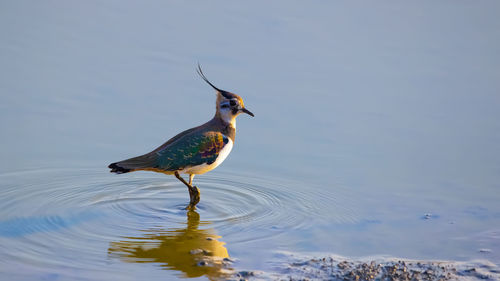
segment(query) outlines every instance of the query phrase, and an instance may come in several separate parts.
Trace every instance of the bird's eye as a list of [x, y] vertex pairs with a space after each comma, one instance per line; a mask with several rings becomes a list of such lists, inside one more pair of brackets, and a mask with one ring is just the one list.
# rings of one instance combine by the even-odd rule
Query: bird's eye
[[230, 106], [235, 106], [236, 104], [237, 103], [233, 100], [230, 100]]
[[227, 104], [223, 104], [222, 103], [221, 108], [227, 108], [230, 106]]

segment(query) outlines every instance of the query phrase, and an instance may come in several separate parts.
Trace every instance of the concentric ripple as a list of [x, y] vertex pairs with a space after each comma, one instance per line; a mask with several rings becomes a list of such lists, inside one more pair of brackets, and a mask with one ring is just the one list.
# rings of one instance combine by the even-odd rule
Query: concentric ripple
[[[189, 200], [187, 188], [173, 177], [147, 172], [140, 172], [117, 176], [102, 169], [48, 169], [8, 173], [0, 175], [2, 198], [0, 205], [0, 269], [13, 269], [21, 265], [31, 264], [29, 268], [39, 275], [51, 268], [59, 268], [58, 272], [64, 272], [71, 275], [81, 271], [91, 274], [94, 270], [98, 276], [102, 276], [102, 262], [108, 263], [110, 272], [119, 271], [122, 264], [107, 255], [108, 244], [125, 239], [137, 240], [144, 236], [153, 237], [159, 233], [187, 228], [185, 207]], [[196, 211], [200, 218], [196, 228], [209, 229], [211, 234], [216, 233], [232, 244], [262, 239], [269, 239], [284, 232], [303, 229], [322, 223], [341, 223], [355, 220], [355, 216], [349, 207], [348, 196], [343, 195], [341, 187], [324, 188], [275, 178], [257, 178], [235, 173], [212, 172], [195, 178], [195, 184], [201, 189], [201, 201]]]

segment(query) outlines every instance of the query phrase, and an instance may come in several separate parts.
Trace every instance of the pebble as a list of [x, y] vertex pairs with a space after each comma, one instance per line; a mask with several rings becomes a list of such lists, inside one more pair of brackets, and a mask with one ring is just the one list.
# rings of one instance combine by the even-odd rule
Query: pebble
[[490, 253], [493, 251], [491, 249], [484, 248], [477, 250], [481, 253]]

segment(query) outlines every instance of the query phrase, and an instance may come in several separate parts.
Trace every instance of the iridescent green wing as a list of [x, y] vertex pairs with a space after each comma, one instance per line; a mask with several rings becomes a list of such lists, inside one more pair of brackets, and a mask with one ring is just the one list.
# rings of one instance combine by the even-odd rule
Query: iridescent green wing
[[157, 156], [157, 168], [167, 171], [181, 170], [185, 168], [205, 164], [211, 164], [215, 161], [223, 147], [229, 142], [228, 137], [219, 132], [206, 132], [204, 133], [187, 135], [172, 143], [163, 149], [156, 152]]

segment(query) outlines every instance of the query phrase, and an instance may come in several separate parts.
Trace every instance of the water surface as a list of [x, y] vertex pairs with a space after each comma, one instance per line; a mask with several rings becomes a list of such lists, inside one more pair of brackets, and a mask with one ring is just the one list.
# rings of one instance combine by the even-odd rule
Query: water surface
[[[332, 253], [351, 258], [378, 255], [413, 259], [467, 261], [480, 258], [500, 263], [500, 81], [499, 3], [493, 2], [446, 1], [354, 3], [350, 1], [297, 3], [291, 2], [209, 3], [94, 1], [77, 3], [24, 1], [0, 3], [0, 193], [0, 273], [12, 280], [125, 280], [197, 277], [216, 280], [232, 270], [272, 270], [270, 263], [279, 251]], [[208, 78], [220, 88], [240, 94], [256, 118], [238, 117], [236, 142], [230, 157], [216, 170], [194, 178], [203, 198], [195, 214], [183, 210], [189, 201], [187, 189], [173, 177], [147, 172], [113, 175], [105, 168], [109, 163], [148, 152], [182, 130], [204, 123], [214, 115], [215, 94], [194, 72], [199, 60]]]

